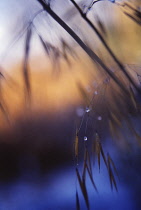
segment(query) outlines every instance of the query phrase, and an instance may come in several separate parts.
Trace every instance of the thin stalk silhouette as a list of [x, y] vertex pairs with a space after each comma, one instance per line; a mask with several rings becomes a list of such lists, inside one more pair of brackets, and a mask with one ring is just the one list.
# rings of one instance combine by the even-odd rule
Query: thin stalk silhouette
[[[108, 74], [115, 82], [115, 83], [119, 85], [122, 90], [124, 90], [124, 91], [128, 96], [129, 94], [127, 90], [120, 80], [116, 77], [114, 73], [109, 69], [97, 55], [84, 43], [78, 36], [64, 21], [52, 10], [48, 4], [47, 4], [42, 0], [37, 0], [42, 6], [47, 13], [61, 26], [65, 29], [66, 33], [67, 31], [69, 35], [70, 33], [70, 35], [79, 45], [93, 61], [98, 63]], [[137, 87], [136, 88], [137, 90]]]
[[75, 7], [79, 12], [82, 17], [88, 24], [93, 30], [97, 35], [99, 39], [100, 39], [102, 43], [105, 47], [109, 53], [112, 57], [113, 59], [117, 64], [120, 68], [131, 83], [134, 87], [134, 88], [140, 92], [141, 92], [131, 77], [127, 72], [126, 68], [123, 65], [115, 55], [111, 49], [108, 45], [103, 37], [96, 27], [87, 17], [87, 13], [84, 13], [78, 5], [74, 0], [70, 0]]

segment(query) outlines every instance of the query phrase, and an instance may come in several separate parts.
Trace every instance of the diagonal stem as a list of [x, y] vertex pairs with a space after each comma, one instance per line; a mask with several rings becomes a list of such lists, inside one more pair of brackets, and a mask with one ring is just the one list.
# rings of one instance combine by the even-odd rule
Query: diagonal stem
[[114, 60], [125, 75], [134, 87], [134, 88], [140, 92], [141, 92], [140, 90], [131, 77], [127, 72], [126, 68], [123, 65], [118, 59], [113, 52], [106, 42], [102, 35], [101, 34], [95, 26], [87, 17], [85, 13], [83, 13], [83, 12], [76, 2], [74, 0], [70, 0], [75, 7], [79, 12], [82, 17], [95, 32], [101, 41], [102, 43], [105, 47]]
[[109, 75], [115, 82], [118, 86], [119, 85], [122, 90], [124, 90], [124, 91], [128, 96], [129, 94], [127, 90], [120, 80], [116, 77], [114, 73], [109, 69], [95, 53], [85, 44], [71, 28], [56, 14], [43, 0], [37, 0], [42, 6], [47, 13], [50, 14], [51, 17], [61, 26], [66, 30], [64, 31], [67, 31], [70, 35], [79, 45], [93, 61], [98, 63]]

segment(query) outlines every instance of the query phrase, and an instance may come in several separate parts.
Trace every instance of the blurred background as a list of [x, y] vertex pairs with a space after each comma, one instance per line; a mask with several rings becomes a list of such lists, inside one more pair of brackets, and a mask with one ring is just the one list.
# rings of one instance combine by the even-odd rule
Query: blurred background
[[[119, 177], [115, 176], [118, 192], [115, 189], [111, 190], [109, 176], [102, 157], [100, 174], [97, 159], [93, 168], [94, 180], [99, 193], [94, 190], [90, 179], [86, 179], [89, 199], [91, 209], [102, 210], [116, 210], [120, 209], [137, 210], [141, 209], [141, 203], [140, 199], [141, 193], [141, 157], [140, 140], [141, 126], [139, 114], [134, 114], [130, 119], [135, 128], [127, 128], [123, 122], [121, 132], [124, 136], [115, 134], [115, 141], [108, 131], [108, 114], [114, 110], [119, 113], [126, 109], [127, 99], [122, 98], [121, 90], [114, 86], [105, 86], [108, 82], [104, 72], [95, 64], [65, 31], [45, 12], [37, 1], [33, 0], [24, 1], [10, 0], [0, 0], [0, 7], [0, 101], [0, 210], [17, 210], [21, 209], [32, 210], [55, 210], [76, 209], [76, 188], [78, 190], [81, 209], [87, 209], [84, 198], [78, 183], [75, 171], [74, 143], [76, 132], [76, 126], [80, 127], [79, 166], [82, 171], [84, 145], [83, 138], [87, 134], [88, 140], [92, 141], [94, 137], [93, 133], [94, 129], [99, 132], [105, 154], [109, 153], [113, 160], [117, 169]], [[124, 13], [126, 8], [107, 0], [96, 2], [87, 15], [99, 30], [110, 47], [119, 59], [129, 70], [131, 74], [137, 73], [135, 79], [139, 86], [141, 70], [141, 47], [140, 43], [141, 29], [140, 25]], [[79, 14], [70, 1], [58, 0], [51, 0], [51, 7], [75, 32], [102, 60], [114, 73], [119, 68], [107, 52], [97, 36]], [[95, 115], [90, 109], [90, 118], [85, 117], [87, 102], [92, 100], [95, 105], [91, 107], [96, 110]], [[88, 8], [92, 1], [76, 1], [84, 11]], [[140, 10], [140, 1], [127, 1], [135, 8]], [[127, 7], [128, 12], [136, 18], [134, 11]], [[117, 93], [116, 98], [111, 98], [112, 90]], [[107, 110], [105, 100], [106, 96], [110, 107]], [[125, 1], [115, 1], [119, 4]], [[138, 142], [133, 134], [137, 135]], [[124, 99], [126, 103], [119, 102]], [[125, 86], [129, 82], [125, 80]], [[29, 52], [25, 46], [28, 45]]]

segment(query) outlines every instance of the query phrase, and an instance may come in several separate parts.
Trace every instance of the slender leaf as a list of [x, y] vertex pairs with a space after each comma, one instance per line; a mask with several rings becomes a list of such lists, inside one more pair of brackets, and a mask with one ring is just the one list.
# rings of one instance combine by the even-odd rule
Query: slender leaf
[[23, 72], [25, 85], [27, 96], [28, 94], [28, 99], [30, 96], [31, 90], [30, 86], [29, 73], [28, 62], [30, 49], [30, 45], [32, 33], [32, 31], [31, 24], [29, 28], [28, 26], [27, 32], [25, 44], [25, 50], [24, 61]]
[[101, 143], [99, 143], [100, 145], [101, 154], [106, 166], [107, 166], [107, 164], [106, 157], [105, 157], [103, 149]]
[[98, 141], [96, 141], [96, 152], [98, 160], [99, 171], [100, 173], [100, 153], [101, 149], [100, 151], [100, 146]]
[[130, 85], [130, 92], [131, 100], [135, 108], [136, 110], [137, 108], [137, 104], [135, 98], [134, 93]]
[[76, 209], [79, 210], [80, 210], [80, 205], [79, 198], [77, 190], [76, 191]]
[[86, 179], [86, 169], [87, 155], [87, 149], [85, 147], [84, 158], [83, 168], [82, 177], [84, 179]]
[[94, 181], [93, 176], [87, 164], [86, 163], [86, 167], [91, 181], [95, 190], [98, 192], [97, 188]]
[[79, 141], [78, 134], [76, 132], [75, 143], [75, 156], [77, 159], [78, 155], [78, 145]]
[[90, 156], [88, 150], [87, 152], [87, 159], [88, 165], [87, 165], [89, 168], [92, 175], [92, 169]]
[[99, 137], [97, 133], [96, 134], [96, 140], [95, 138], [96, 144], [96, 153], [98, 160], [99, 172], [100, 170], [100, 153], [101, 151], [99, 141]]
[[89, 210], [90, 209], [89, 205], [88, 192], [87, 194], [86, 183], [86, 179], [82, 179], [83, 193], [83, 194], [87, 208]]
[[111, 187], [112, 190], [113, 188], [113, 184], [116, 190], [117, 191], [118, 191], [115, 179], [112, 171], [110, 163], [109, 154], [108, 155], [108, 162], [107, 160], [108, 164], [108, 169], [110, 181]]
[[113, 119], [115, 123], [120, 127], [121, 126], [121, 122], [113, 112], [111, 112], [112, 121]]
[[118, 178], [119, 178], [118, 172], [112, 159], [108, 153], [108, 156], [109, 160], [112, 165], [115, 172]]
[[85, 179], [81, 180], [81, 178], [78, 170], [76, 167], [76, 173], [78, 180], [82, 193], [85, 200], [86, 205], [88, 209], [89, 210], [89, 203], [87, 191], [85, 181]]
[[38, 35], [42, 44], [44, 49], [48, 56], [49, 56], [49, 50], [50, 52], [48, 44], [46, 43], [40, 35]]

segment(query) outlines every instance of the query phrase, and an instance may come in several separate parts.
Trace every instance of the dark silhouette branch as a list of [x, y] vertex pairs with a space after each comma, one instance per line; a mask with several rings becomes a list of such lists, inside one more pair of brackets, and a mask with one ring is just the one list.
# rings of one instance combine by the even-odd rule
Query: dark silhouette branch
[[[120, 7], [124, 14], [136, 23], [141, 26], [141, 12], [140, 11], [136, 9], [132, 6], [129, 4], [125, 2], [126, 3], [122, 3], [122, 4], [117, 2], [116, 4], [115, 2], [116, 5]], [[133, 15], [129, 13], [130, 10], [131, 13], [132, 11]], [[125, 11], [124, 12], [125, 9], [127, 10]], [[129, 10], [128, 12], [127, 9]]]
[[98, 63], [109, 75], [116, 83], [117, 84], [121, 87], [121, 90], [122, 88], [127, 95], [128, 93], [128, 91], [127, 90], [122, 83], [115, 75], [102, 61], [86, 44], [80, 39], [77, 35], [63, 20], [52, 10], [48, 4], [47, 4], [42, 0], [37, 0], [42, 6], [47, 13], [50, 14], [51, 17], [61, 26], [66, 30], [64, 31], [67, 31], [70, 35], [79, 45], [87, 54], [93, 61]]
[[100, 39], [102, 43], [105, 47], [114, 60], [122, 71], [123, 71], [124, 74], [128, 79], [134, 87], [134, 88], [140, 92], [139, 88], [137, 86], [131, 77], [127, 72], [126, 68], [123, 65], [118, 59], [110, 48], [101, 34], [92, 22], [87, 18], [86, 13], [85, 14], [74, 0], [70, 0], [79, 12], [82, 17], [88, 24], [93, 30], [97, 35], [99, 39]]
[[127, 16], [139, 25], [141, 25], [141, 20], [137, 20], [135, 17], [130, 14], [126, 12], [123, 13]]

